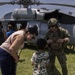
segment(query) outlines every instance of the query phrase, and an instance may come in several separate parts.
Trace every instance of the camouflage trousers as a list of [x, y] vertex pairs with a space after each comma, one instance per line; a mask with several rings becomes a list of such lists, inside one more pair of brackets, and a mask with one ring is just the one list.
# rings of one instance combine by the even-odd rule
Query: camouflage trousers
[[50, 62], [50, 68], [49, 66], [50, 74], [53, 75], [57, 75], [55, 74], [54, 74], [55, 62], [55, 58], [56, 56], [61, 66], [62, 70], [62, 75], [68, 75], [68, 73], [66, 63], [66, 59], [67, 61], [66, 56], [63, 50], [57, 50], [59, 51], [55, 50], [51, 50], [53, 49], [49, 50], [49, 54]]

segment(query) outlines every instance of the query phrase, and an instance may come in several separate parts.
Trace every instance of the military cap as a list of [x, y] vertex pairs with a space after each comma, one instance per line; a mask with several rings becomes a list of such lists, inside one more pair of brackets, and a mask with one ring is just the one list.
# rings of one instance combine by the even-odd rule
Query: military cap
[[51, 18], [52, 19], [49, 19], [48, 24], [49, 28], [51, 26], [57, 25], [58, 24], [58, 20], [55, 18]]

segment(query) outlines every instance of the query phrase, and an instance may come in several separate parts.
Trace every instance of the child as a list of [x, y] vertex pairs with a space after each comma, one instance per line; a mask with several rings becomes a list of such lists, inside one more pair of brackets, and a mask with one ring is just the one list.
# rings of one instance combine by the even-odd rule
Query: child
[[44, 50], [46, 46], [47, 43], [45, 39], [39, 38], [41, 39], [38, 39], [36, 44], [38, 49], [39, 50], [34, 53], [33, 54], [31, 60], [31, 62], [34, 67], [33, 75], [48, 75], [47, 72], [46, 68], [48, 65], [49, 59], [48, 58], [49, 56], [47, 52], [44, 51], [46, 50]]

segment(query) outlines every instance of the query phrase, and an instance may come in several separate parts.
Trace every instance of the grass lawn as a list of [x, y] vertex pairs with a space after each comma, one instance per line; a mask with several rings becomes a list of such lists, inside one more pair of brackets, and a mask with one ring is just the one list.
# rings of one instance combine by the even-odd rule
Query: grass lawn
[[[20, 59], [17, 65], [17, 75], [32, 75], [33, 69], [33, 68], [30, 61], [31, 57], [33, 52], [35, 52], [35, 49], [32, 49], [28, 48], [30, 49], [27, 48], [25, 49], [23, 49], [21, 55], [20, 54]], [[72, 50], [66, 50], [66, 53], [65, 51], [67, 58], [67, 63], [68, 71], [68, 75], [75, 75], [75, 52]], [[57, 69], [56, 70], [56, 75], [60, 75], [61, 71], [61, 68], [59, 63], [57, 59], [56, 58], [56, 62], [55, 65]], [[1, 72], [0, 74], [1, 75]]]

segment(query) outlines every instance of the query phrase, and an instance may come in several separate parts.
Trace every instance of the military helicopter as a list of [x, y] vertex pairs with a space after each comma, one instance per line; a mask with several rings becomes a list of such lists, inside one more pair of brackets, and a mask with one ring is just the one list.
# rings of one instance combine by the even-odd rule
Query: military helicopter
[[[43, 8], [41, 9], [31, 8], [32, 5], [39, 5], [37, 6], [42, 5], [50, 5], [63, 6], [75, 8], [75, 5], [64, 4], [52, 3], [45, 3], [47, 2], [44, 3], [37, 0], [13, 0], [15, 1], [5, 2], [0, 2], [0, 5], [4, 5], [9, 4], [13, 5], [16, 4], [20, 5], [20, 8], [13, 10], [13, 12], [8, 13], [4, 15], [4, 19], [2, 19], [0, 20], [4, 22], [2, 23], [10, 21], [15, 22], [18, 24], [21, 23], [25, 23], [23, 22], [27, 21], [29, 27], [29, 24], [31, 26], [37, 24], [38, 26], [38, 30], [39, 34], [37, 38], [34, 40], [32, 40], [32, 42], [30, 40], [30, 43], [32, 43], [35, 42], [38, 38], [43, 37], [44, 37], [44, 36], [46, 33], [48, 29], [47, 22], [50, 18], [54, 17], [58, 19], [61, 26], [64, 27], [70, 32], [71, 36], [71, 40], [69, 44], [70, 44], [74, 45], [75, 43], [74, 38], [75, 40], [75, 29], [74, 31], [75, 25], [74, 26], [75, 22], [75, 16], [73, 16], [70, 14], [65, 13], [60, 11], [60, 9], [48, 10], [50, 9]], [[21, 7], [22, 6], [24, 7]]]

